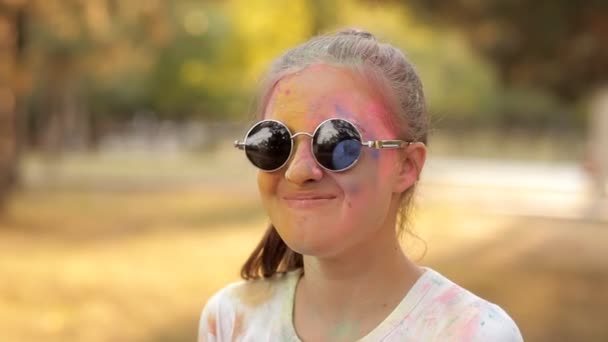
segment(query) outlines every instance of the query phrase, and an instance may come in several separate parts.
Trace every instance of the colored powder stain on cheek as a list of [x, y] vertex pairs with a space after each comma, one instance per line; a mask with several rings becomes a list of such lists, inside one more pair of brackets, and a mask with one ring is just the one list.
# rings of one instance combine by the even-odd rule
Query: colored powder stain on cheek
[[360, 191], [360, 187], [358, 184], [354, 183], [347, 185], [347, 192], [352, 196], [356, 196]]
[[370, 154], [372, 158], [373, 159], [377, 161], [379, 159], [380, 155], [380, 150], [378, 149], [369, 149], [371, 150]]

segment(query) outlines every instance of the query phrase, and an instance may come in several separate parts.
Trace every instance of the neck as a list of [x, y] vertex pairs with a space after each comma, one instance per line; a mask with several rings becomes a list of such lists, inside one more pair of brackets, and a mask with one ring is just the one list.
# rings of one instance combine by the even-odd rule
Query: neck
[[311, 256], [304, 256], [304, 273], [298, 285], [296, 297], [296, 306], [300, 303], [307, 308], [300, 312], [305, 312], [331, 324], [338, 326], [345, 324], [355, 324], [363, 329], [357, 333], [361, 335], [380, 323], [400, 302], [422, 273], [421, 269], [408, 259], [402, 250], [394, 230], [394, 220], [388, 223], [373, 237], [361, 244], [352, 247], [336, 256], [329, 258], [323, 258]]
[[315, 293], [320, 303], [337, 304], [352, 302], [352, 298], [366, 299], [373, 300], [376, 294], [380, 297], [386, 297], [386, 291], [397, 291], [404, 295], [409, 288], [408, 284], [413, 284], [421, 273], [420, 268], [407, 258], [400, 246], [397, 237], [393, 236], [393, 241], [387, 244], [376, 244], [372, 246], [354, 246], [351, 251], [347, 251], [338, 256], [330, 258], [320, 258], [309, 256], [304, 256], [304, 273], [300, 285], [311, 293]]

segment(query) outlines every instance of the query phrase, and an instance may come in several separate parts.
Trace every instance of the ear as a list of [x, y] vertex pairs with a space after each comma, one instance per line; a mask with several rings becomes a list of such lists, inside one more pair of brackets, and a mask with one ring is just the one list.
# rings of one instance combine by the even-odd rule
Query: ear
[[417, 142], [409, 145], [403, 150], [401, 152], [397, 167], [398, 173], [395, 180], [393, 191], [396, 193], [401, 193], [405, 191], [415, 184], [418, 181], [426, 160], [427, 150], [424, 143]]

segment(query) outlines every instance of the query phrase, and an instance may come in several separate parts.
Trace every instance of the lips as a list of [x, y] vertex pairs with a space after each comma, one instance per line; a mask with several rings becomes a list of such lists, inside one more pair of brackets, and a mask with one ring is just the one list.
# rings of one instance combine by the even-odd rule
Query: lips
[[312, 208], [320, 206], [327, 204], [333, 200], [336, 199], [336, 195], [326, 194], [321, 194], [307, 193], [305, 194], [292, 194], [283, 196], [283, 198], [289, 207], [294, 208], [301, 209]]

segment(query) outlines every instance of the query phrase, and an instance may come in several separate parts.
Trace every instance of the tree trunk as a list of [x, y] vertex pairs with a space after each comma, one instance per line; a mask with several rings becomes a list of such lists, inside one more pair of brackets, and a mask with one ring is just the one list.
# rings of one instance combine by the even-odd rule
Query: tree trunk
[[19, 144], [17, 118], [19, 99], [22, 71], [19, 67], [23, 49], [25, 12], [22, 8], [0, 7], [0, 25], [3, 29], [0, 33], [0, 65], [4, 66], [0, 68], [0, 209], [2, 209], [11, 189], [17, 184], [18, 178]]

